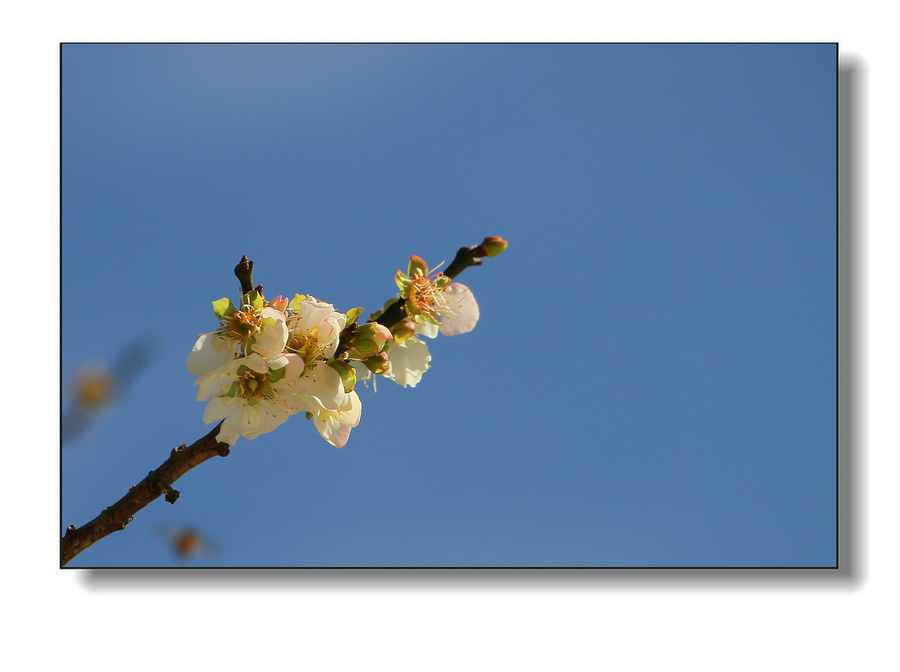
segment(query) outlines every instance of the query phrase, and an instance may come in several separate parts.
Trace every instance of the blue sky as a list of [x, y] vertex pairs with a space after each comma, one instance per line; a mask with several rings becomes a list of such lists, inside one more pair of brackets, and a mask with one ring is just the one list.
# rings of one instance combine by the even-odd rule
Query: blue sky
[[[185, 359], [198, 334], [216, 328], [211, 301], [238, 293], [232, 267], [246, 253], [268, 295], [308, 293], [346, 310], [359, 305], [373, 311], [396, 291], [392, 276], [415, 253], [434, 265], [488, 235], [504, 236], [510, 249], [458, 278], [472, 288], [482, 310], [479, 325], [470, 334], [430, 342], [433, 367], [414, 390], [381, 381], [377, 393], [362, 387], [363, 419], [341, 451], [328, 446], [302, 416], [193, 470], [175, 484], [182, 494], [175, 506], [156, 500], [127, 527], [82, 553], [69, 566], [628, 566], [832, 566], [835, 562], [835, 46], [824, 45], [67, 45], [62, 48], [62, 375], [64, 390], [85, 363], [111, 360], [136, 338], [150, 339], [158, 354], [118, 403], [62, 452], [62, 525], [86, 523], [166, 458], [171, 448], [208, 432]], [[211, 549], [187, 562], [174, 556], [163, 531], [187, 526], [198, 528]]]

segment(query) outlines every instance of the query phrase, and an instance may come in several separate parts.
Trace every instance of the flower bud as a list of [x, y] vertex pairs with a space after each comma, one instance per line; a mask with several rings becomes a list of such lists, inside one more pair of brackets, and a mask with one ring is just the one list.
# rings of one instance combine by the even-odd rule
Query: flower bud
[[283, 313], [288, 306], [289, 301], [286, 297], [280, 295], [268, 303], [270, 306]]
[[339, 360], [330, 363], [330, 366], [340, 375], [345, 393], [348, 393], [353, 390], [356, 382], [356, 374], [354, 368], [347, 363]]
[[359, 326], [353, 339], [350, 351], [350, 356], [355, 359], [365, 359], [380, 352], [383, 348], [385, 342], [394, 338], [390, 330], [383, 325], [373, 322], [369, 322]]
[[389, 370], [390, 364], [386, 353], [382, 351], [368, 358], [364, 362], [365, 366], [373, 373], [378, 374], [382, 374]]
[[406, 341], [409, 337], [414, 336], [416, 332], [414, 323], [407, 319], [405, 319], [398, 322], [390, 328], [395, 343], [400, 344]]
[[507, 246], [507, 241], [506, 241], [500, 237], [494, 236], [486, 237], [480, 246], [485, 253], [486, 256], [491, 257], [497, 256], [505, 250]]

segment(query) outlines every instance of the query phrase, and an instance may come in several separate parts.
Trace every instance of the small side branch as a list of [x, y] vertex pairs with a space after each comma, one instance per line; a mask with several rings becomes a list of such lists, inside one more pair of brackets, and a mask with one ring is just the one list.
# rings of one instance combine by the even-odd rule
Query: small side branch
[[112, 533], [124, 529], [133, 519], [134, 515], [164, 493], [166, 501], [174, 504], [180, 493], [170, 485], [191, 469], [216, 456], [227, 456], [231, 450], [228, 444], [216, 441], [221, 422], [213, 430], [190, 446], [183, 445], [173, 449], [169, 458], [155, 470], [151, 471], [140, 483], [131, 487], [126, 495], [110, 507], [106, 508], [95, 518], [81, 527], [70, 525], [62, 539], [61, 548], [61, 566], [64, 566], [83, 550]]

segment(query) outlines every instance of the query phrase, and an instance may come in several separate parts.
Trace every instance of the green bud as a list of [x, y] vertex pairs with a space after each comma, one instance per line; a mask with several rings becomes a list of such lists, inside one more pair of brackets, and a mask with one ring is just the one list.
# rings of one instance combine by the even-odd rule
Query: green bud
[[356, 376], [355, 371], [352, 366], [343, 361], [338, 360], [328, 364], [340, 375], [345, 393], [348, 393], [353, 390], [356, 382]]
[[377, 354], [370, 357], [363, 362], [371, 372], [377, 374], [384, 374], [390, 367], [389, 361], [386, 353], [382, 351]]
[[405, 319], [398, 322], [390, 328], [395, 343], [401, 344], [411, 337], [415, 335], [415, 325], [409, 320]]
[[507, 241], [506, 241], [500, 237], [494, 236], [490, 237], [486, 237], [480, 246], [488, 257], [493, 257], [497, 256], [507, 248]]
[[359, 326], [351, 343], [350, 356], [355, 359], [365, 360], [369, 357], [378, 353], [382, 350], [385, 342], [393, 338], [391, 331], [386, 327], [380, 324], [373, 322], [369, 322]]

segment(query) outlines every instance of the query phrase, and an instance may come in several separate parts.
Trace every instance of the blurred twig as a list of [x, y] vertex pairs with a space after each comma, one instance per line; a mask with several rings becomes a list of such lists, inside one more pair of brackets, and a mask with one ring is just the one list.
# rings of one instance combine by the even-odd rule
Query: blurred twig
[[119, 352], [109, 367], [97, 366], [82, 369], [77, 375], [72, 392], [72, 402], [62, 418], [61, 427], [61, 439], [63, 443], [68, 443], [80, 438], [102, 411], [106, 409], [125, 394], [143, 370], [147, 368], [157, 356], [158, 352], [156, 341], [146, 338], [141, 338], [133, 341]]

